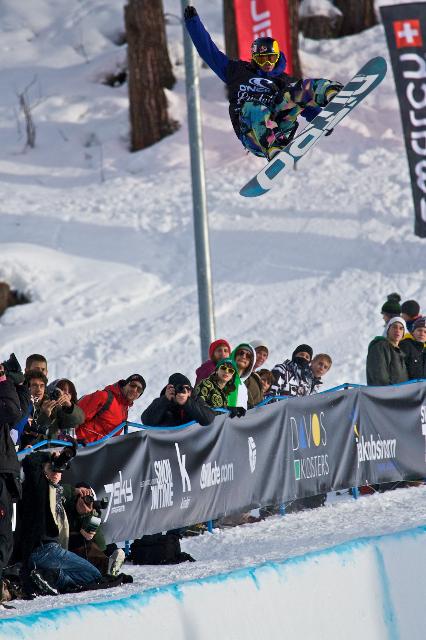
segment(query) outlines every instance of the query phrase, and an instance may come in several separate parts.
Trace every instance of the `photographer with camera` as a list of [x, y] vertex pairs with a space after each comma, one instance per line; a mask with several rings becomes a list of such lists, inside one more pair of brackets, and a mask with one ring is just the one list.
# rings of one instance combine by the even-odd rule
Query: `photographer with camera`
[[101, 513], [108, 505], [108, 499], [97, 500], [94, 491], [88, 484], [81, 482], [74, 486], [64, 484], [65, 508], [70, 526], [68, 549], [92, 563], [100, 572], [103, 576], [108, 575], [117, 576], [125, 558], [124, 550], [116, 548], [109, 557], [106, 552], [106, 545], [101, 524]]
[[13, 353], [8, 361], [0, 364], [0, 601], [6, 600], [5, 594], [4, 583], [2, 579], [3, 571], [11, 556], [13, 547], [12, 521], [13, 511], [13, 502], [17, 502], [21, 496], [20, 466], [16, 453], [15, 446], [10, 434], [13, 429], [27, 411], [30, 401], [28, 389], [24, 388], [19, 382], [23, 377], [16, 376], [20, 371], [20, 367]]
[[43, 373], [38, 370], [31, 370], [24, 376], [30, 390], [32, 402], [32, 410], [20, 441], [21, 449], [47, 438], [52, 439], [62, 438], [75, 435], [75, 429], [84, 422], [85, 417], [83, 412], [77, 404], [77, 393], [74, 385], [69, 379], [57, 379], [47, 386], [47, 379]]
[[70, 461], [76, 454], [76, 445], [65, 447], [60, 454], [43, 451], [27, 455], [23, 460], [22, 467], [25, 475], [21, 502], [18, 509], [18, 518], [16, 538], [17, 554], [22, 560], [22, 579], [25, 591], [30, 594], [35, 593], [49, 595], [91, 587], [101, 579], [101, 574], [93, 565], [86, 560], [67, 550], [69, 531], [69, 524], [63, 501], [62, 473], [69, 465]]
[[202, 399], [192, 394], [193, 390], [189, 379], [181, 373], [174, 373], [169, 378], [168, 383], [161, 392], [160, 397], [153, 400], [153, 401], [142, 414], [141, 419], [143, 424], [150, 426], [177, 426], [193, 421], [205, 426], [212, 423], [216, 414]]

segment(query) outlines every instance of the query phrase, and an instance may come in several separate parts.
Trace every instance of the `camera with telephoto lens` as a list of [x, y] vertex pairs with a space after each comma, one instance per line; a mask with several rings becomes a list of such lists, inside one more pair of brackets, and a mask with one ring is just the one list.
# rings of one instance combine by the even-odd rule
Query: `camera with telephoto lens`
[[52, 400], [57, 400], [61, 397], [62, 393], [61, 389], [57, 387], [56, 387], [48, 393], [49, 399]]
[[[108, 498], [105, 497], [100, 500], [96, 500], [90, 495], [86, 495], [81, 497], [86, 505], [92, 507], [94, 511], [98, 514], [102, 510], [106, 509], [108, 505]], [[99, 527], [101, 523], [101, 517], [95, 513], [85, 520], [83, 528], [87, 533], [92, 533], [96, 532]]]
[[62, 472], [70, 468], [70, 461], [75, 457], [76, 453], [76, 448], [75, 444], [69, 447], [64, 447], [59, 456], [51, 456], [51, 467], [54, 472]]

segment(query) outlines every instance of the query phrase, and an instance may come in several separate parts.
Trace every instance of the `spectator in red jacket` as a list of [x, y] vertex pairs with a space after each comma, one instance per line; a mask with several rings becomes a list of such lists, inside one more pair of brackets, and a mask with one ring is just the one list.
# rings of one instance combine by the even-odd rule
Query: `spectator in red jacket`
[[[133, 374], [126, 379], [108, 386], [103, 390], [96, 391], [81, 398], [77, 405], [84, 411], [86, 418], [84, 423], [76, 429], [77, 439], [86, 443], [96, 441], [107, 435], [116, 427], [127, 420], [129, 409], [133, 404], [143, 393], [146, 387], [145, 379], [139, 374]], [[115, 435], [121, 435], [121, 430]]]
[[209, 351], [209, 360], [205, 361], [196, 371], [196, 379], [195, 386], [202, 380], [208, 378], [211, 374], [215, 372], [216, 365], [221, 359], [229, 358], [231, 350], [229, 343], [224, 339], [217, 339], [210, 344]]

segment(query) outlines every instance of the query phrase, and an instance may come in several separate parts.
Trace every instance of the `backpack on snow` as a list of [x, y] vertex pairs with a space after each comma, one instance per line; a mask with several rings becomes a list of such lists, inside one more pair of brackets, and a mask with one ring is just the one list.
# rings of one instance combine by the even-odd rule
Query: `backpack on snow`
[[165, 534], [159, 533], [151, 535], [146, 535], [139, 539], [135, 539], [131, 546], [131, 559], [134, 564], [159, 565], [160, 564], [176, 564], [187, 561], [195, 562], [194, 558], [181, 550], [179, 534], [172, 532], [168, 532]]

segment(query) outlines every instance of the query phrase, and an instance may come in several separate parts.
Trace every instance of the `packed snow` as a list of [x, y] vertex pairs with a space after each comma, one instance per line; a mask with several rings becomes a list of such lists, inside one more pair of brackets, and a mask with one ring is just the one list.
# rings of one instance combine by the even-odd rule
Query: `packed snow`
[[[141, 412], [159, 392], [171, 372], [180, 370], [192, 379], [200, 360], [199, 335], [182, 39], [179, 1], [166, 0], [170, 53], [178, 83], [167, 93], [172, 114], [182, 125], [176, 133], [142, 152], [130, 154], [127, 84], [113, 88], [103, 83], [107, 76], [122, 69], [125, 61], [123, 2], [98, 0], [58, 3], [53, 0], [4, 0], [0, 12], [0, 183], [1, 243], [0, 278], [30, 296], [31, 304], [10, 308], [0, 319], [2, 361], [14, 350], [21, 363], [33, 351], [47, 355], [51, 380], [62, 375], [74, 380], [80, 396], [138, 371], [143, 374], [149, 386], [129, 415], [138, 422]], [[414, 215], [397, 98], [391, 70], [382, 84], [270, 194], [248, 202], [237, 191], [262, 165], [262, 160], [247, 155], [232, 131], [223, 86], [210, 70], [200, 67], [203, 126], [217, 335], [233, 343], [261, 338], [270, 346], [269, 367], [289, 356], [297, 344], [308, 341], [316, 352], [330, 353], [334, 364], [323, 385], [328, 388], [344, 382], [365, 383], [365, 356], [371, 338], [382, 332], [381, 305], [392, 290], [426, 305], [424, 241], [413, 234]], [[183, 546], [198, 562], [170, 567], [130, 567], [135, 583], [117, 590], [16, 603], [16, 612], [3, 611], [3, 617], [67, 604], [121, 597], [152, 586], [200, 577], [269, 560], [295, 556], [365, 535], [384, 533], [426, 524], [424, 487], [359, 499], [332, 498], [324, 509], [281, 517], [184, 541]], [[344, 82], [371, 56], [389, 57], [381, 24], [359, 35], [328, 41], [299, 40], [304, 76], [333, 78]], [[221, 0], [198, 3], [199, 12], [218, 45], [223, 47]], [[26, 149], [24, 124], [17, 97], [24, 91], [28, 97], [36, 129], [36, 148]]]

